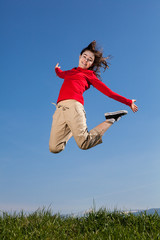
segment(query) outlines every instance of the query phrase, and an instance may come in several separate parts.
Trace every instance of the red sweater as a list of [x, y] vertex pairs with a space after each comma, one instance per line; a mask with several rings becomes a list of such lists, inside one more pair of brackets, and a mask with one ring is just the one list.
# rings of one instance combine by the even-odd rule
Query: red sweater
[[90, 88], [90, 85], [92, 85], [98, 90], [107, 96], [116, 100], [129, 106], [131, 106], [132, 102], [132, 100], [126, 98], [114, 92], [106, 86], [103, 82], [98, 79], [93, 71], [87, 69], [83, 69], [79, 67], [67, 71], [63, 71], [59, 68], [55, 68], [56, 73], [60, 78], [64, 79], [64, 81], [60, 90], [59, 96], [57, 102], [57, 103], [63, 100], [72, 99], [79, 101], [80, 103], [84, 105], [83, 93]]

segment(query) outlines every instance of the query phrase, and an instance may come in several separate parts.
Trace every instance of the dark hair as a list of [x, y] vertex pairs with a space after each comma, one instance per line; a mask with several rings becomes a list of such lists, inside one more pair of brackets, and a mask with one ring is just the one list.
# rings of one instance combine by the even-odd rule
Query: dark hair
[[101, 67], [105, 69], [104, 70], [105, 72], [106, 68], [109, 68], [108, 64], [109, 64], [106, 60], [106, 59], [110, 59], [111, 58], [110, 54], [107, 58], [103, 57], [103, 53], [102, 49], [98, 49], [96, 45], [96, 41], [95, 40], [91, 42], [87, 47], [82, 50], [80, 54], [82, 55], [86, 50], [88, 50], [92, 52], [94, 54], [95, 58], [95, 59], [92, 65], [89, 69], [89, 70], [93, 70], [98, 78], [100, 78], [100, 73], [101, 75], [100, 69]]

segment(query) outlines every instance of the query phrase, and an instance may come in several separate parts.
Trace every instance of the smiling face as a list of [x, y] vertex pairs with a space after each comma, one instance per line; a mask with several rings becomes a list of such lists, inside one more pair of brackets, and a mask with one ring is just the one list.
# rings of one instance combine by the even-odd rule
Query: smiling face
[[79, 65], [78, 65], [80, 68], [87, 69], [92, 66], [93, 63], [95, 58], [94, 53], [90, 52], [92, 51], [87, 50], [86, 51], [82, 53], [83, 54], [79, 56]]

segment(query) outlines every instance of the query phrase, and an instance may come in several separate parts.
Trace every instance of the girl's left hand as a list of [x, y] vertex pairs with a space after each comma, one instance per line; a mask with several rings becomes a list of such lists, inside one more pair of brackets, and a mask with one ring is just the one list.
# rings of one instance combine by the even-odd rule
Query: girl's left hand
[[131, 109], [134, 113], [138, 111], [138, 107], [135, 105], [136, 100], [134, 99], [133, 98], [132, 103], [130, 107]]

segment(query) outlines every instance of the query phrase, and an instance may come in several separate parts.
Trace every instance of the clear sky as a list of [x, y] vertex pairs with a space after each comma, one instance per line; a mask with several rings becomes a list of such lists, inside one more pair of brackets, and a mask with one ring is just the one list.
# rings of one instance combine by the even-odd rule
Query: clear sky
[[[71, 0], [45, 0], [0, 0], [0, 30], [1, 34], [0, 41], [0, 210], [20, 210], [31, 211], [39, 208], [51, 206], [54, 212], [67, 213], [76, 213], [85, 211], [92, 207], [94, 199], [97, 208], [104, 207], [111, 210], [115, 208], [123, 210], [134, 209], [160, 208], [160, 120], [159, 101], [160, 79], [160, 0], [153, 0], [117, 0], [113, 1], [105, 0], [83, 0], [79, 1]], [[130, 112], [122, 120], [112, 126], [104, 136], [102, 144], [86, 151], [80, 150], [73, 139], [69, 141], [65, 150], [59, 154], [50, 154], [48, 146], [52, 118], [55, 108], [50, 102], [56, 102], [63, 79], [58, 78], [54, 71], [54, 67], [58, 61], [62, 70], [67, 70], [77, 66], [80, 51], [95, 39], [103, 49], [105, 57], [111, 53], [112, 57], [110, 69], [102, 73], [103, 82], [114, 91], [130, 99], [136, 99], [139, 110], [135, 115], [129, 107], [107, 97], [93, 87], [84, 94], [87, 122], [89, 130], [104, 120], [104, 113], [124, 109]]]

